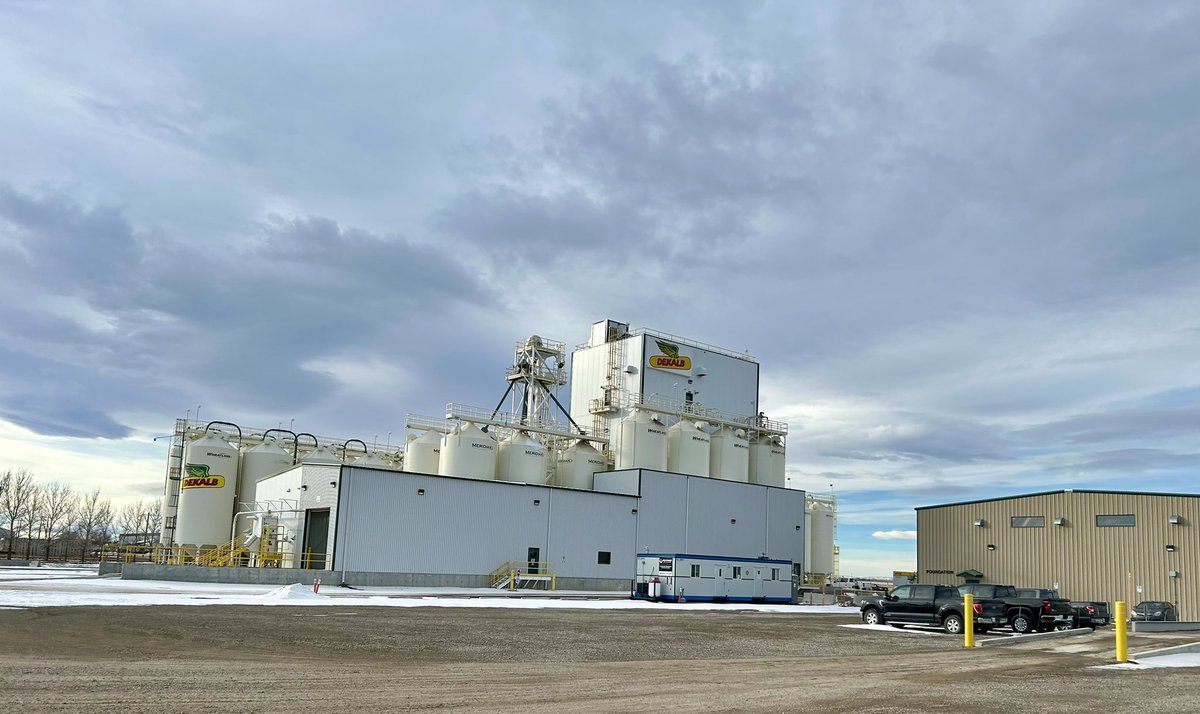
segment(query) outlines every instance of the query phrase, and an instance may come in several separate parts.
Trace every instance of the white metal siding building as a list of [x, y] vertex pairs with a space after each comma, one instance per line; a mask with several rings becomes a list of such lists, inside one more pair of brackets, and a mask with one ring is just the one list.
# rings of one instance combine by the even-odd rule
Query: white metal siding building
[[[535, 560], [549, 563], [560, 578], [633, 580], [637, 553], [673, 552], [756, 559], [770, 558], [801, 563], [804, 553], [804, 491], [637, 469], [596, 473], [594, 491], [352, 467], [302, 465], [258, 482], [259, 501], [283, 504], [279, 521], [294, 538], [287, 546], [296, 554], [311, 550], [311, 543], [327, 543], [331, 570], [364, 573], [404, 573], [483, 576], [507, 562]], [[328, 537], [313, 532], [313, 522], [329, 524]]]

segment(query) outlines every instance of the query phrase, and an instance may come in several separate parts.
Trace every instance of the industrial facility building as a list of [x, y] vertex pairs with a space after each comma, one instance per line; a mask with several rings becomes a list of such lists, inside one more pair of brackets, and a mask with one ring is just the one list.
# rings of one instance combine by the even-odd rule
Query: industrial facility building
[[[758, 363], [747, 355], [608, 320], [594, 324], [588, 341], [573, 351], [569, 380], [565, 344], [535, 336], [517, 343], [500, 407], [489, 409], [450, 403], [441, 417], [407, 415], [404, 444], [381, 447], [356, 439], [335, 439], [287, 430], [246, 428], [227, 422], [177, 421], [164, 488], [164, 546], [178, 550], [180, 562], [207, 565], [254, 566], [411, 575], [426, 584], [490, 584], [507, 570], [527, 581], [551, 574], [578, 587], [616, 587], [634, 581], [638, 554], [667, 553], [773, 562], [771, 568], [736, 568], [741, 578], [775, 577], [784, 561], [789, 583], [834, 572], [836, 501], [785, 487], [786, 425], [758, 412]], [[570, 410], [556, 394], [570, 383]], [[774, 585], [751, 592], [778, 592]]]
[[1200, 534], [1200, 495], [1147, 493], [1071, 489], [917, 508], [917, 566], [921, 583], [960, 584], [968, 580], [1056, 589], [1066, 598], [1087, 601], [1129, 601], [1157, 600], [1175, 603], [1181, 620], [1200, 620]]

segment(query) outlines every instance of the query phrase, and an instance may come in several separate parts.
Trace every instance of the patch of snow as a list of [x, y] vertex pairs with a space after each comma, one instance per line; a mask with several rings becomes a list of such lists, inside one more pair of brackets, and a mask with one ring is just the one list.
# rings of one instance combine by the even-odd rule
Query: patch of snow
[[840, 627], [862, 629], [900, 634], [905, 633], [917, 635], [935, 636], [946, 634], [940, 630], [926, 629], [914, 629], [913, 626], [907, 626], [903, 628], [895, 628], [889, 625], [870, 625], [863, 623], [858, 624], [844, 624]]
[[1121, 669], [1132, 670], [1164, 668], [1200, 667], [1200, 653], [1184, 653], [1180, 654], [1145, 658], [1134, 662], [1095, 666], [1098, 669]]
[[323, 600], [327, 599], [318, 594], [313, 592], [312, 586], [301, 584], [291, 584], [274, 589], [260, 597], [265, 599], [286, 600]]

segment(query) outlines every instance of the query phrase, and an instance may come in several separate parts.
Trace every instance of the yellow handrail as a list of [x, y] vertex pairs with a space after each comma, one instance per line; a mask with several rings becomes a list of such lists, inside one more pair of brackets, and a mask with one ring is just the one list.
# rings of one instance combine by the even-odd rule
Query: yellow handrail
[[544, 561], [508, 561], [490, 573], [487, 578], [488, 586], [495, 588], [504, 585], [510, 590], [514, 590], [522, 582], [549, 582], [551, 591], [556, 589], [556, 574], [551, 567], [551, 563]]

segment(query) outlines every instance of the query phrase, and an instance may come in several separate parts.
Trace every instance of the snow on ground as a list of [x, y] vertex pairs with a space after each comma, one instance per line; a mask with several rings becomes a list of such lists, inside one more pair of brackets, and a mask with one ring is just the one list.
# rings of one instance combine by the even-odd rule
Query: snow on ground
[[37, 567], [16, 566], [18, 567], [0, 566], [0, 582], [54, 579], [91, 577], [97, 577], [98, 567], [94, 565], [66, 565], [56, 564]]
[[448, 607], [538, 609], [542, 608], [724, 611], [747, 611], [794, 614], [837, 614], [856, 617], [858, 612], [844, 607], [738, 603], [656, 603], [619, 597], [612, 593], [597, 597], [596, 593], [558, 592], [558, 596], [499, 595], [492, 589], [368, 588], [346, 589], [323, 585], [320, 594], [314, 594], [309, 584], [282, 586], [93, 578], [33, 579], [0, 582], [0, 609], [75, 606], [136, 606], [159, 605], [190, 606], [210, 605], [317, 606]]
[[863, 629], [900, 634], [905, 634], [934, 636], [946, 634], [942, 630], [938, 629], [916, 629], [910, 626], [903, 628], [895, 628], [889, 625], [848, 624], [844, 624], [840, 627], [859, 629]]
[[1200, 667], [1200, 653], [1185, 653], [1173, 655], [1167, 655], [1156, 657], [1149, 657], [1133, 662], [1098, 666], [1097, 669], [1107, 669], [1140, 670], [1158, 668]]

